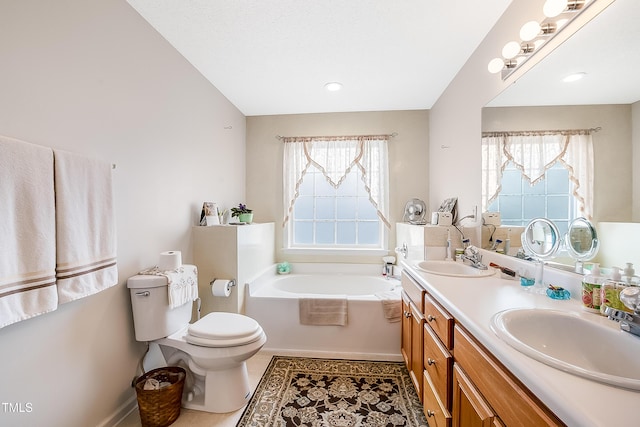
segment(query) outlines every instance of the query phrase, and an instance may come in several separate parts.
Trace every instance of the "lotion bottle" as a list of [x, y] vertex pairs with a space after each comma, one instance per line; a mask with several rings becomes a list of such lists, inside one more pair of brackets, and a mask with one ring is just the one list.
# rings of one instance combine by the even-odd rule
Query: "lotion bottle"
[[582, 308], [591, 312], [599, 313], [600, 311], [601, 289], [602, 279], [600, 275], [600, 270], [598, 262], [592, 265], [591, 271], [584, 276], [582, 283]]

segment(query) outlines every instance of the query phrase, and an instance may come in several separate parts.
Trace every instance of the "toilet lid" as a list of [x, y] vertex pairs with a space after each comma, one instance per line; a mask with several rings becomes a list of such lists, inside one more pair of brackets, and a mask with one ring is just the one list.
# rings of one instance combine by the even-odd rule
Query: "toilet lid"
[[223, 312], [215, 312], [207, 315], [189, 326], [186, 341], [191, 344], [210, 347], [223, 347], [236, 346], [250, 343], [260, 338], [263, 333], [262, 328], [254, 319], [240, 314]]

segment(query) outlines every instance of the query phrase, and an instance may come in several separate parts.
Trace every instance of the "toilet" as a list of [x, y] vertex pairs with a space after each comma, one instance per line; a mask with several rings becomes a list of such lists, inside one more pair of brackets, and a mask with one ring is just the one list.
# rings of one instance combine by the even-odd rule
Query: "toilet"
[[147, 360], [154, 354], [159, 355], [163, 365], [184, 367], [187, 372], [182, 402], [182, 407], [215, 413], [232, 412], [244, 406], [248, 401], [251, 395], [246, 365], [246, 361], [260, 350], [266, 342], [266, 336], [260, 325], [252, 318], [237, 313], [215, 312], [208, 314], [192, 324], [188, 324], [192, 315], [192, 303], [187, 303], [181, 306], [171, 309], [168, 301], [167, 277], [155, 275], [137, 275], [129, 278], [127, 282], [131, 295], [135, 334], [137, 341], [149, 342], [150, 350], [145, 357], [144, 368], [152, 362]]

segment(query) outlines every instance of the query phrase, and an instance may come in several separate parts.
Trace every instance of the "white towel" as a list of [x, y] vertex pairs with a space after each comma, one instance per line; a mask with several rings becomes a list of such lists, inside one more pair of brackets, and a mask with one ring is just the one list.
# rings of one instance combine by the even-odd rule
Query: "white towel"
[[56, 208], [57, 248], [56, 274], [59, 300], [61, 304], [94, 294], [117, 284], [118, 279], [116, 259], [116, 236], [111, 177], [112, 165], [77, 154], [58, 150], [54, 150]]
[[323, 326], [330, 325], [334, 325], [343, 326], [347, 324], [348, 318], [348, 305], [346, 296], [331, 298], [299, 298], [299, 320], [301, 325], [319, 325]]
[[387, 291], [383, 292], [374, 294], [381, 300], [382, 304], [383, 312], [386, 319], [391, 323], [400, 321], [402, 316], [402, 309], [401, 296], [400, 292], [396, 291]]
[[170, 308], [175, 308], [192, 301], [197, 300], [198, 295], [197, 266], [185, 264], [174, 270], [169, 270], [163, 271], [157, 266], [142, 271], [138, 274], [147, 275], [157, 275], [166, 277], [168, 282], [168, 299]]
[[55, 310], [58, 304], [58, 300], [55, 282], [55, 213], [53, 179], [53, 153], [51, 149], [0, 136], [0, 328], [25, 319]]

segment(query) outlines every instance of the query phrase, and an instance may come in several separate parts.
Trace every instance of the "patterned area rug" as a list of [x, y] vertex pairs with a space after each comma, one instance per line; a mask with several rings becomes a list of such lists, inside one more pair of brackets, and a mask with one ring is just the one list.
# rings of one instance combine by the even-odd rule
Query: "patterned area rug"
[[423, 427], [428, 425], [421, 405], [404, 364], [400, 362], [357, 361], [274, 356], [236, 427], [261, 426], [357, 427], [400, 426]]

